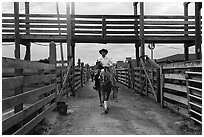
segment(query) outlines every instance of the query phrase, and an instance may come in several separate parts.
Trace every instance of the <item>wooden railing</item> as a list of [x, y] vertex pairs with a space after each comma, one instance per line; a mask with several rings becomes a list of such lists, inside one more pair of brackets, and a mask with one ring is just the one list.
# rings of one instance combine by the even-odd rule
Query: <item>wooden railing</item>
[[118, 81], [119, 82], [130, 88], [134, 89], [136, 92], [141, 94], [142, 95], [150, 96], [158, 102], [160, 102], [161, 98], [161, 85], [160, 81], [161, 77], [160, 78], [161, 73], [161, 69], [159, 65], [158, 65], [153, 61], [146, 56], [145, 62], [144, 63], [141, 59], [141, 67], [134, 67], [136, 68], [131, 67], [131, 63], [129, 61], [128, 66], [130, 67], [126, 68], [117, 69], [117, 73]]
[[187, 91], [188, 107], [188, 111], [190, 115], [191, 119], [192, 119], [197, 122], [201, 124], [202, 124], [202, 71], [200, 66], [199, 69], [197, 69], [193, 71], [186, 71], [186, 77]]
[[[140, 76], [140, 93], [145, 94], [147, 96], [149, 92], [151, 94], [152, 94], [154, 99], [158, 102], [160, 102], [162, 100], [161, 97], [161, 91], [162, 93], [161, 84], [161, 67], [147, 56], [146, 55], [144, 61], [141, 57], [140, 62], [141, 66], [140, 71], [139, 78]], [[144, 92], [145, 90], [145, 93]]]
[[[134, 37], [139, 35], [138, 24], [140, 24], [139, 16], [131, 15], [70, 15], [70, 17], [66, 15], [62, 14], [58, 16], [57, 14], [30, 14], [28, 15], [24, 14], [20, 14], [19, 23], [20, 34], [31, 34], [52, 35], [56, 35], [60, 34], [63, 35], [67, 35], [67, 17], [72, 19], [72, 31], [74, 34], [74, 36], [96, 36], [104, 38], [108, 37], [123, 36], [129, 36]], [[183, 20], [187, 18], [184, 16], [167, 16], [149, 15], [145, 15], [144, 18], [144, 36], [184, 36], [184, 34], [189, 34], [190, 37], [195, 35], [195, 16], [188, 16], [188, 22]], [[15, 28], [14, 21], [14, 14], [7, 14], [3, 13], [2, 16], [2, 34], [14, 34], [14, 26]], [[60, 22], [58, 21], [58, 17], [60, 18]], [[30, 19], [28, 21], [26, 17]]]
[[168, 107], [177, 112], [188, 117], [190, 116], [194, 121], [201, 123], [202, 121], [202, 69], [202, 62], [200, 61], [194, 61], [190, 62], [185, 62], [175, 63], [163, 65], [164, 82], [163, 85], [163, 100], [164, 106]]
[[[56, 106], [55, 100], [57, 88], [56, 81], [57, 78], [55, 73], [56, 69], [55, 65], [39, 63], [40, 62], [33, 62], [15, 59], [13, 59], [2, 57], [2, 69], [15, 69], [15, 76], [5, 77], [2, 78], [2, 93], [3, 97], [2, 102], [2, 109], [3, 113], [2, 122], [2, 134], [26, 134], [34, 127], [45, 118], [47, 114], [54, 110]], [[38, 74], [32, 75], [27, 74], [27, 76], [23, 73], [25, 69], [30, 70], [37, 70]]]
[[146, 59], [144, 60], [141, 59], [141, 67], [133, 68], [133, 75], [131, 72], [131, 68], [125, 68], [117, 69], [117, 73], [118, 81], [119, 82], [130, 88], [131, 87], [138, 93], [142, 95], [147, 95], [154, 99], [158, 102], [160, 102], [162, 107], [167, 107], [185, 116], [190, 118], [198, 123], [202, 124], [202, 64], [201, 60], [197, 61], [187, 62], [181, 62], [177, 63], [165, 64], [161, 66], [157, 64], [146, 56], [145, 55]]
[[[87, 66], [85, 67], [83, 62], [73, 68], [75, 69], [74, 74], [75, 72], [74, 76], [71, 71], [73, 66], [72, 62], [73, 58], [68, 64], [68, 67], [64, 66], [61, 66], [57, 67], [58, 75], [58, 80], [57, 78], [58, 86], [59, 91], [63, 86], [62, 82], [63, 84], [64, 82], [64, 88], [67, 87], [65, 91], [65, 89], [63, 89], [62, 94], [62, 96], [68, 96], [72, 95], [72, 93], [76, 91], [86, 83], [89, 79], [89, 65], [87, 68]], [[61, 61], [57, 61], [57, 63], [61, 64]], [[63, 61], [66, 62], [68, 61]]]
[[[13, 59], [2, 57], [2, 77], [3, 75], [2, 84], [2, 93], [3, 97], [2, 104], [3, 115], [2, 128], [2, 134], [27, 134], [31, 130], [39, 123], [46, 118], [47, 114], [54, 110], [56, 106], [56, 102], [66, 101], [64, 100], [74, 91], [71, 91], [73, 85], [73, 90], [76, 91], [81, 87], [88, 81], [89, 77], [89, 67], [84, 67], [83, 65], [75, 67], [75, 75], [71, 75], [72, 71], [73, 59], [69, 62], [67, 67], [57, 67], [54, 65], [15, 59]], [[76, 77], [74, 82], [72, 82], [72, 76]]]
[[130, 82], [129, 73], [129, 72], [127, 68], [120, 68], [122, 69], [117, 69], [117, 73], [118, 81], [119, 82], [124, 85], [128, 87], [130, 86], [129, 80]]
[[65, 68], [63, 72], [63, 69], [61, 70], [60, 77], [59, 77], [57, 82], [59, 82], [58, 85], [58, 91], [57, 98], [57, 102], [62, 101], [62, 97], [66, 94], [68, 97], [68, 95], [71, 90], [69, 87], [70, 87], [70, 83], [68, 81], [70, 76], [71, 70], [72, 72], [71, 68], [73, 65], [73, 57], [68, 64], [66, 70]]

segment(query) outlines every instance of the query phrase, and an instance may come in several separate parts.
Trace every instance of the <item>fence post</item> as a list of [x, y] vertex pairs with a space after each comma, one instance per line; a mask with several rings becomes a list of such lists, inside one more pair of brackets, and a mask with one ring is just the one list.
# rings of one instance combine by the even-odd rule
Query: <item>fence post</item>
[[55, 64], [56, 66], [56, 43], [55, 45], [54, 41], [51, 41], [49, 45], [49, 63], [51, 64]]
[[[44, 75], [44, 71], [45, 70], [42, 69], [38, 70], [38, 75]], [[38, 111], [38, 113], [41, 113], [45, 108], [45, 106], [41, 107]], [[45, 94], [43, 94], [39, 96], [38, 99], [41, 100], [45, 97]], [[43, 86], [43, 83], [39, 83], [38, 86], [41, 87]], [[45, 123], [45, 119], [44, 118], [41, 122], [42, 124]]]
[[[29, 17], [29, 9], [30, 5], [29, 7], [29, 2], [25, 2], [25, 9], [26, 19], [25, 17], [26, 21], [26, 35], [29, 35], [30, 34], [30, 30]], [[24, 60], [29, 60], [30, 62], [31, 58], [31, 53], [30, 49], [31, 45], [29, 41], [27, 42], [26, 43], [26, 52]]]
[[[49, 59], [49, 64], [54, 64], [56, 67], [56, 43], [55, 45], [54, 41], [51, 41], [49, 45], [49, 56], [50, 54]], [[55, 92], [57, 93], [57, 80], [53, 80], [55, 81], [52, 81], [52, 83], [56, 83], [56, 88], [55, 89], [56, 91]], [[56, 73], [56, 70], [52, 70], [51, 74], [52, 73]]]
[[[139, 19], [140, 23], [139, 21], [140, 27], [140, 45], [141, 43], [140, 52], [140, 56], [142, 56], [142, 58], [145, 54], [145, 46], [144, 31], [144, 2], [140, 2], [140, 21]], [[144, 60], [144, 58], [141, 59]]]
[[72, 70], [72, 78], [71, 85], [72, 89], [71, 87], [72, 96], [75, 97], [75, 44], [72, 40], [71, 44], [72, 54], [73, 61]]
[[140, 72], [139, 76], [140, 80], [139, 85], [140, 83], [140, 95], [144, 94], [143, 93], [143, 89], [142, 80], [142, 67], [140, 62], [140, 71], [138, 72]]
[[[14, 2], [14, 8], [15, 18], [14, 16], [15, 20], [14, 20], [15, 22], [15, 57], [16, 59], [20, 59], [20, 42], [19, 27], [19, 2]], [[14, 109], [14, 113], [16, 113], [22, 110], [23, 110], [23, 103], [20, 104], [15, 106]], [[20, 87], [15, 88], [15, 95], [17, 95], [23, 93], [23, 88], [22, 86]], [[23, 74], [23, 69], [15, 69], [15, 76], [22, 76]], [[21, 127], [22, 124], [23, 123], [21, 123], [16, 126], [19, 127], [17, 126]]]
[[83, 87], [84, 79], [83, 81], [84, 77], [84, 63], [82, 61], [81, 66], [81, 87]]
[[162, 72], [162, 68], [160, 68], [160, 94], [161, 100], [160, 98], [161, 107], [164, 108], [163, 101], [163, 90], [164, 78]]
[[130, 66], [130, 62], [128, 60], [128, 68], [126, 77], [127, 77], [128, 84], [128, 88], [131, 88], [131, 77]]
[[[160, 103], [161, 101], [161, 94], [160, 91], [161, 93], [160, 86], [160, 69], [158, 67], [157, 72], [157, 102]], [[153, 80], [154, 82], [154, 79]]]
[[81, 61], [82, 60], [78, 59], [78, 64], [77, 62], [80, 72], [80, 86], [81, 84]]
[[198, 60], [202, 58], [201, 51], [202, 36], [201, 35], [202, 31], [201, 33], [201, 14], [202, 2], [195, 2], [195, 49], [196, 59]]
[[87, 63], [87, 82], [89, 80], [90, 76], [90, 67]]
[[[54, 41], [51, 41], [49, 45], [49, 64], [54, 64], [56, 67], [56, 43], [55, 45]], [[55, 81], [51, 81], [51, 83], [55, 83], [56, 84], [55, 87], [55, 91], [57, 94], [57, 80], [53, 80]], [[56, 70], [55, 70], [50, 73], [56, 73]]]

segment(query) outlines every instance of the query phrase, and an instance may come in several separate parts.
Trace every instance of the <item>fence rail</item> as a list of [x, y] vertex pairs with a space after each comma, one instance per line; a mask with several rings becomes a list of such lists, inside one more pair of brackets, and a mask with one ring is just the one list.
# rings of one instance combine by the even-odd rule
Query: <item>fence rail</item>
[[[2, 118], [2, 134], [27, 134], [31, 130], [44, 119], [46, 118], [47, 114], [54, 110], [57, 107], [56, 102], [60, 101], [64, 101], [63, 98], [69, 95], [72, 91], [72, 87], [74, 91], [78, 90], [89, 78], [89, 67], [77, 66], [74, 69], [75, 75], [70, 75], [71, 73], [72, 62], [69, 62], [67, 67], [57, 67], [53, 64], [48, 64], [37, 62], [14, 59], [3, 57], [2, 60], [2, 67], [4, 71], [2, 71], [2, 98], [2, 109], [3, 113]], [[72, 85], [72, 76], [75, 76], [75, 80]]]
[[128, 68], [123, 68], [117, 69], [117, 73], [118, 81], [129, 88], [133, 89], [138, 93], [144, 95], [149, 96], [158, 102], [160, 102], [162, 107], [166, 107], [171, 109], [187, 117], [189, 117], [193, 120], [201, 124], [202, 124], [202, 64], [201, 60], [189, 62], [180, 62], [176, 63], [164, 64], [160, 66], [154, 62], [152, 62], [147, 56], [144, 61], [143, 66], [139, 67], [132, 68], [133, 70], [131, 72], [130, 62]]
[[[15, 69], [15, 76], [9, 77], [2, 77], [2, 93], [3, 97], [2, 102], [3, 117], [2, 124], [2, 133], [5, 134], [12, 132], [12, 134], [26, 134], [41, 121], [44, 119], [49, 112], [53, 111], [56, 105], [55, 103], [56, 93], [57, 88], [56, 85], [56, 76], [55, 72], [56, 70], [55, 65], [39, 63], [40, 62], [33, 62], [15, 59], [13, 59], [2, 57], [2, 68], [6, 69], [10, 68]], [[23, 75], [23, 69], [35, 69], [38, 71], [38, 75]], [[49, 70], [49, 74], [45, 74], [43, 70]], [[9, 113], [9, 115], [4, 116], [5, 112]], [[10, 92], [10, 95], [7, 93]]]
[[164, 81], [163, 91], [164, 101], [164, 106], [168, 107], [188, 117], [199, 123], [202, 123], [202, 111], [201, 113], [202, 105], [202, 79], [201, 81], [202, 73], [202, 62], [200, 61], [195, 61], [191, 62], [185, 62], [175, 63], [163, 65]]
[[[97, 36], [105, 38], [105, 37], [124, 36], [139, 36], [139, 26], [138, 28], [139, 20], [139, 16], [131, 15], [71, 15], [72, 25], [74, 26], [72, 30], [75, 36]], [[190, 37], [195, 35], [195, 16], [189, 16], [188, 17], [182, 16], [152, 16], [148, 15], [144, 17], [144, 36], [183, 36], [188, 33]], [[61, 35], [67, 35], [67, 16], [63, 14], [59, 15], [53, 14], [28, 14], [30, 15], [23, 14], [19, 14], [19, 26], [20, 34], [34, 34], [53, 35], [57, 35], [61, 33]], [[14, 14], [2, 14], [2, 34], [14, 34], [15, 32], [14, 18]], [[189, 21], [184, 21], [187, 17]], [[58, 17], [60, 18], [60, 22], [58, 21]]]

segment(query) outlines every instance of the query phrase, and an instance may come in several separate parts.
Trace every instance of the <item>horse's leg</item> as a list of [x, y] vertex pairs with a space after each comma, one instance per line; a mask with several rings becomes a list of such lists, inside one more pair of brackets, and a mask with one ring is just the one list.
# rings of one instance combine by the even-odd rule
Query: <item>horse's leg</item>
[[107, 115], [108, 112], [107, 105], [107, 103], [106, 90], [104, 84], [101, 88], [102, 95], [104, 107], [104, 111]]
[[111, 87], [107, 86], [108, 87], [107, 90], [106, 96], [107, 104], [107, 108], [109, 111], [108, 103], [109, 97], [112, 90], [112, 87], [110, 86]]
[[102, 102], [101, 95], [101, 88], [99, 86], [98, 91], [100, 103], [100, 106], [102, 106]]

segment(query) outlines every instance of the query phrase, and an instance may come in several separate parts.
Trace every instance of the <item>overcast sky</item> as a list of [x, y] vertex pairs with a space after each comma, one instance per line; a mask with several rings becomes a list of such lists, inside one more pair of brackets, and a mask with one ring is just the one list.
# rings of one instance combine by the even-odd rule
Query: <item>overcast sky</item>
[[[76, 44], [76, 59], [80, 58], [83, 61], [92, 65], [94, 64], [96, 60], [100, 55], [97, 51], [102, 48], [107, 48], [109, 51], [109, 55], [114, 61], [121, 60], [125, 60], [126, 57], [130, 57], [135, 58], [135, 51], [134, 44], [111, 44], [84, 43], [80, 44]], [[76, 14], [133, 14], [133, 2], [75, 2], [75, 10]], [[145, 15], [183, 15], [183, 2], [162, 2], [164, 3], [158, 2], [145, 2]], [[179, 53], [183, 53], [183, 44], [170, 44], [166, 45], [162, 44], [156, 44], [156, 47], [154, 51], [154, 58], [160, 58]], [[30, 2], [30, 13], [56, 13], [56, 3], [52, 2]], [[48, 50], [49, 50], [47, 46], [41, 46], [32, 44], [31, 51], [31, 60], [37, 60], [48, 57]], [[2, 56], [9, 57], [14, 57], [14, 46], [8, 46], [2, 45]], [[2, 13], [13, 13], [13, 2], [2, 2]], [[65, 9], [66, 4], [61, 2], [59, 5], [60, 9], [60, 13], [65, 13]], [[189, 5], [189, 14], [194, 16], [194, 5], [193, 3]], [[21, 45], [21, 57], [23, 60], [25, 53], [25, 47]], [[24, 13], [24, 3], [20, 3], [20, 13]], [[57, 49], [58, 50], [57, 55], [58, 61], [60, 58], [59, 45]], [[150, 51], [146, 46], [146, 54], [150, 55]], [[66, 57], [66, 48], [64, 44], [64, 53]], [[194, 47], [190, 48], [191, 54], [194, 50]], [[48, 42], [43, 44], [48, 45]]]

